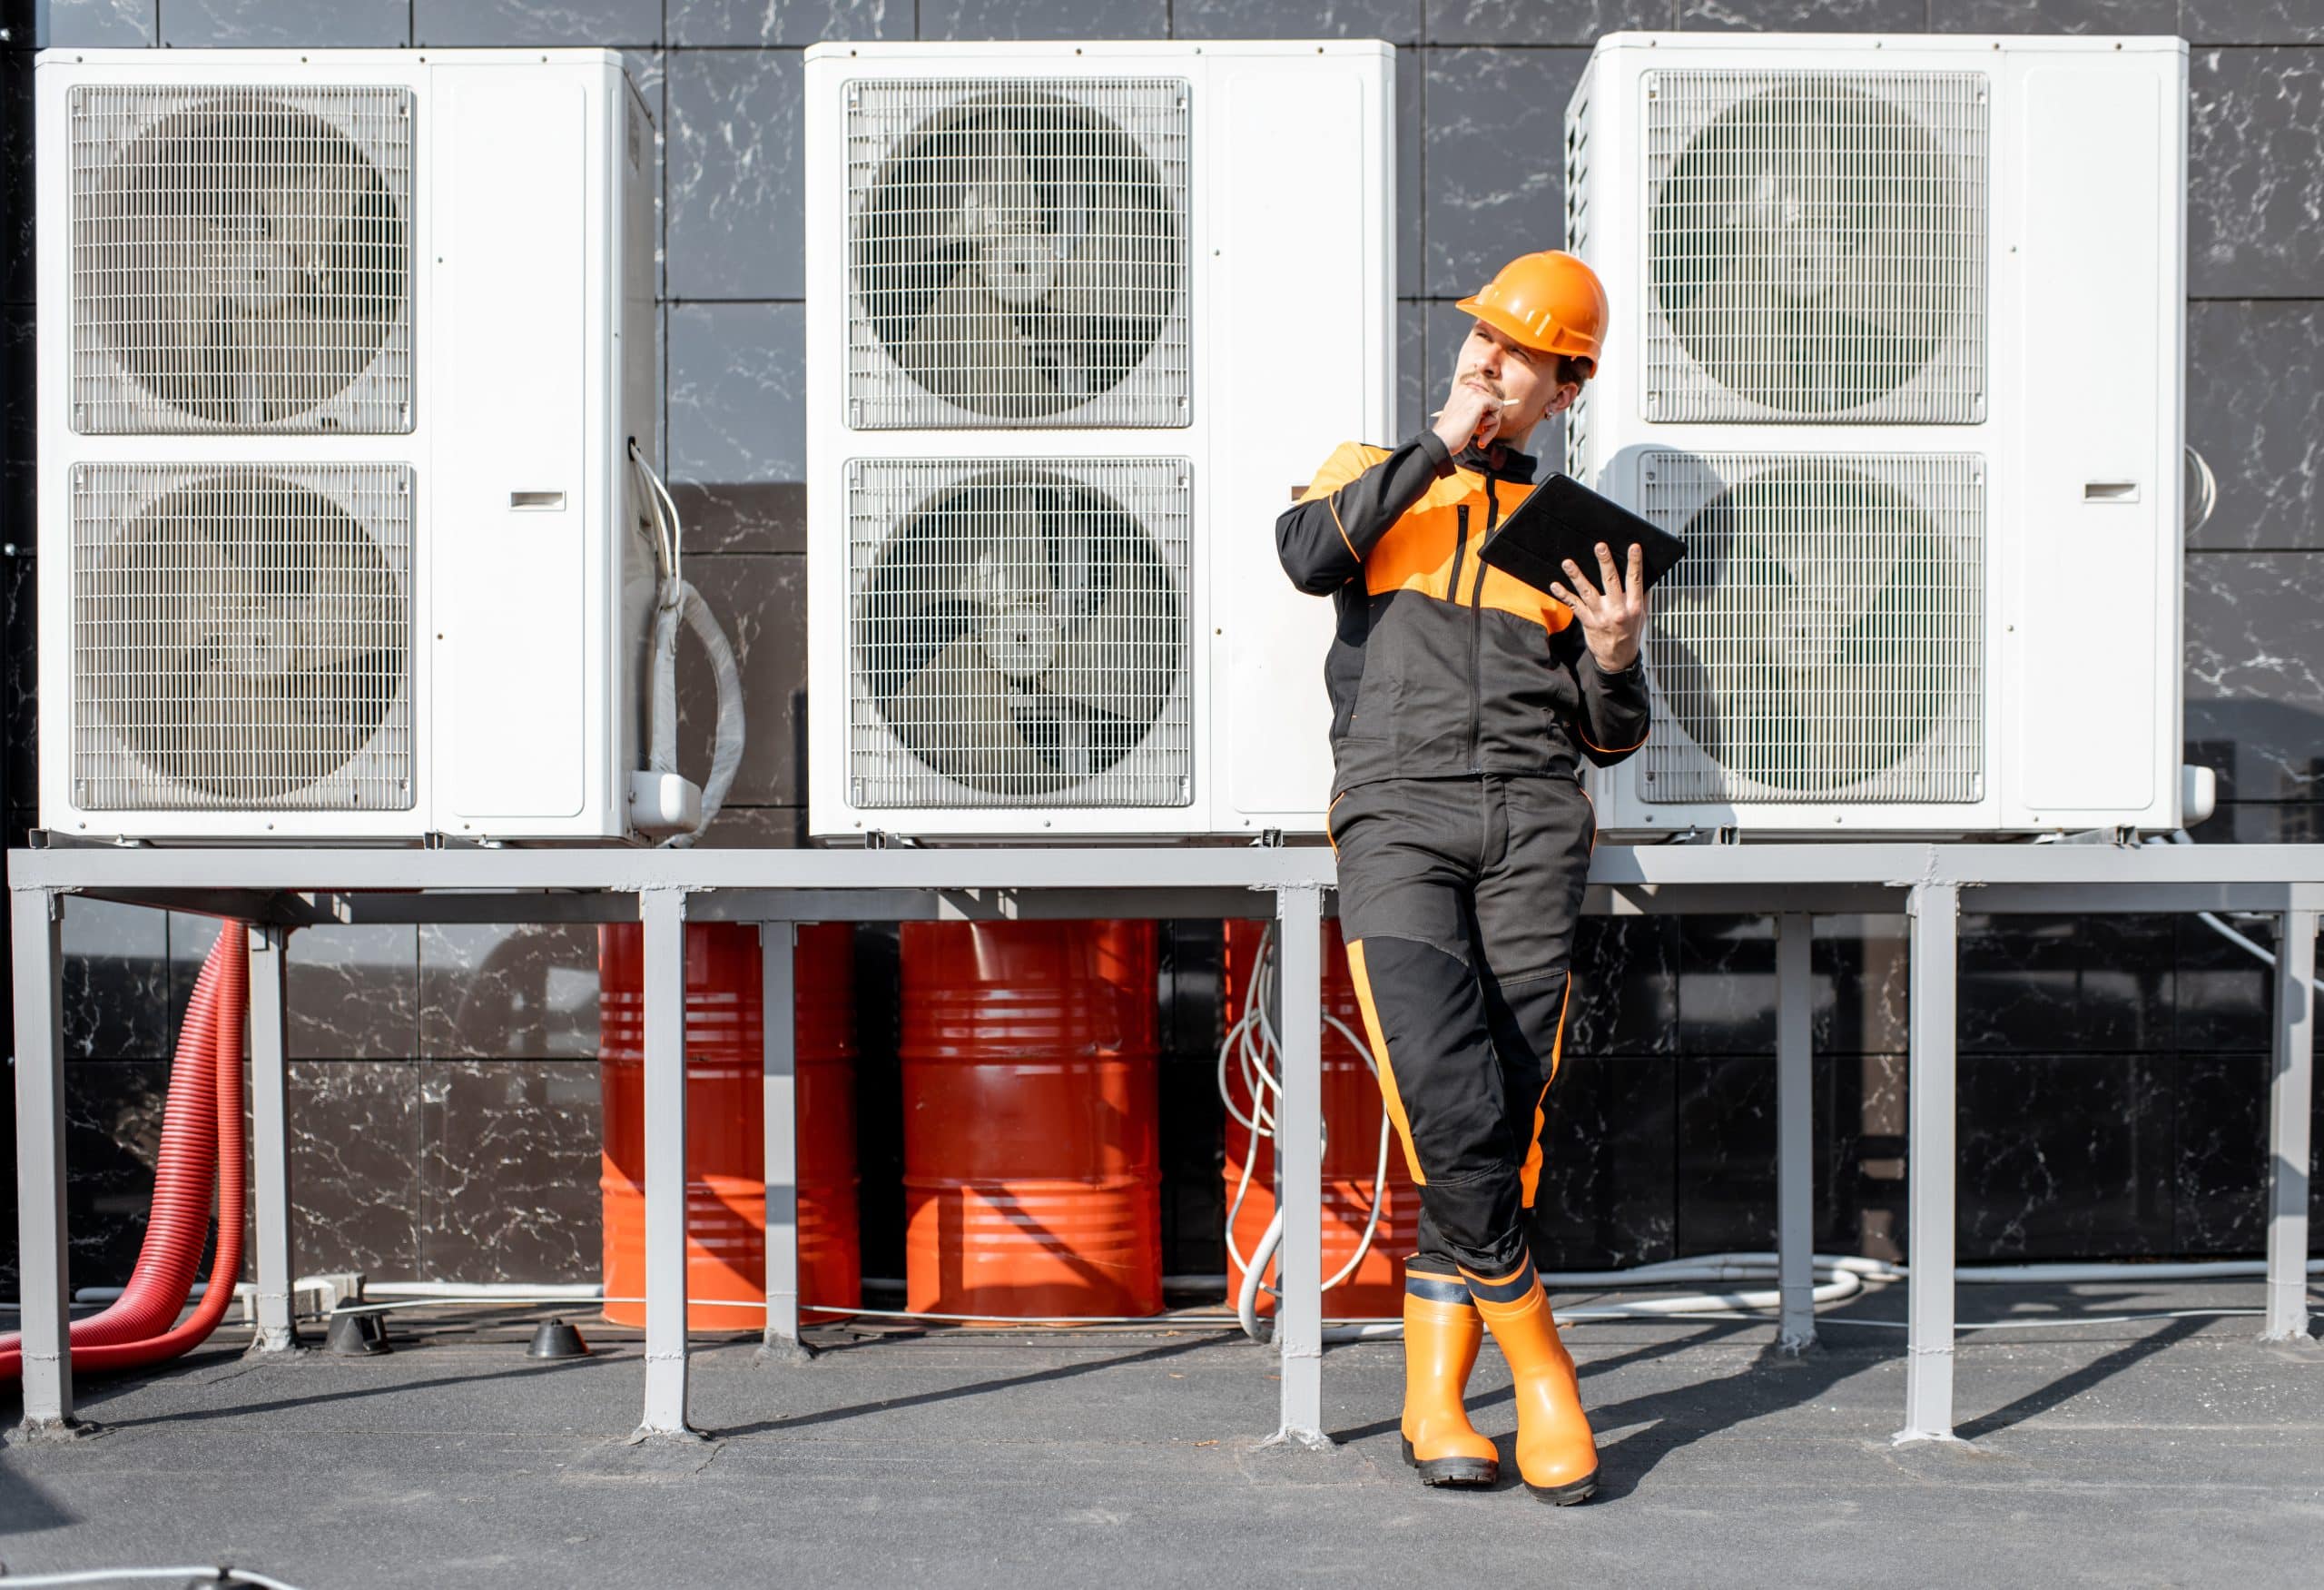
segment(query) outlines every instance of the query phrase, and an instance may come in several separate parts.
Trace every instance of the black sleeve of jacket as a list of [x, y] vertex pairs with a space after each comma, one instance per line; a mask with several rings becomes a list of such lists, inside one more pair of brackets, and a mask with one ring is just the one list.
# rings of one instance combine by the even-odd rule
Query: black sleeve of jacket
[[1424, 430], [1374, 465], [1356, 469], [1353, 445], [1344, 446], [1326, 463], [1302, 499], [1278, 518], [1275, 531], [1280, 561], [1295, 586], [1311, 595], [1327, 595], [1362, 572], [1364, 559], [1393, 523], [1424, 494], [1433, 481], [1453, 471], [1452, 453], [1433, 430]]
[[1651, 721], [1650, 700], [1642, 655], [1620, 673], [1603, 670], [1585, 641], [1573, 647], [1568, 662], [1578, 686], [1580, 708], [1571, 726], [1580, 753], [1594, 765], [1605, 768], [1626, 759], [1648, 740]]

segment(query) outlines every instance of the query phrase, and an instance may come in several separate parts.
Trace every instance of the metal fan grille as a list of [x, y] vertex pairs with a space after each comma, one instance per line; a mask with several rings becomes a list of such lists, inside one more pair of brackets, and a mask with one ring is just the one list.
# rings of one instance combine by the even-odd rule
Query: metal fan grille
[[402, 465], [85, 465], [72, 471], [73, 801], [85, 810], [403, 810], [414, 805], [410, 653], [411, 471]]
[[856, 428], [1166, 427], [1190, 422], [1187, 289], [1188, 87], [1183, 80], [962, 80], [851, 83], [846, 89], [850, 220], [849, 423]]
[[1188, 573], [1192, 467], [1184, 459], [877, 460], [849, 465], [850, 803], [860, 808], [1183, 807], [1192, 802]]
[[72, 93], [72, 425], [79, 433], [403, 432], [413, 423], [411, 208], [414, 97], [403, 88], [87, 85]]
[[1639, 755], [1641, 794], [1648, 802], [1841, 803], [1967, 802], [1983, 795], [1984, 469], [1975, 455], [1692, 454], [1657, 450], [1640, 458], [1640, 513], [1688, 538], [1689, 553], [1658, 587], [1648, 652], [1659, 726]]
[[1652, 421], [1724, 421], [1975, 422], [1984, 416], [1988, 181], [1985, 77], [1976, 73], [1703, 71], [1653, 72], [1644, 78], [1650, 286], [1643, 355], [1642, 414]]
[[[1586, 259], [1590, 230], [1590, 104], [1591, 77], [1586, 73], [1567, 111], [1563, 182], [1564, 205], [1564, 250]], [[1589, 484], [1590, 383], [1585, 381], [1575, 402], [1562, 415], [1562, 451], [1566, 474]]]

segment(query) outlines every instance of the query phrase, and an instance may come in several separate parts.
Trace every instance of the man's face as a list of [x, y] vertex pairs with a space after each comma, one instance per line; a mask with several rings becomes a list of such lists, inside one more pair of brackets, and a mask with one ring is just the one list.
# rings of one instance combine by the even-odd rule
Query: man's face
[[1475, 320], [1460, 350], [1454, 379], [1455, 384], [1474, 380], [1498, 398], [1517, 400], [1501, 414], [1500, 437], [1516, 444], [1546, 415], [1561, 411], [1579, 395], [1579, 385], [1556, 381], [1557, 357], [1527, 349], [1482, 320]]

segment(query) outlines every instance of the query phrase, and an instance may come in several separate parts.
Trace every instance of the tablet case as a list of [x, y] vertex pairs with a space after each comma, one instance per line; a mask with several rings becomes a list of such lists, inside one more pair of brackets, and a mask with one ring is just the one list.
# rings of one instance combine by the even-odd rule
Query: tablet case
[[1626, 578], [1630, 545], [1643, 546], [1646, 586], [1650, 589], [1686, 552], [1685, 541], [1562, 473], [1553, 473], [1510, 513], [1478, 549], [1479, 558], [1547, 595], [1553, 582], [1571, 585], [1561, 561], [1571, 557], [1594, 587], [1601, 575], [1594, 547], [1605, 541]]

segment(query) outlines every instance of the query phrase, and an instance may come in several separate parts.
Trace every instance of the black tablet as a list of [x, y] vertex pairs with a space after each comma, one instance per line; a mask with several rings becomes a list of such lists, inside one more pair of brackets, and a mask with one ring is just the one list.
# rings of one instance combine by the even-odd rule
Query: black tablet
[[1649, 589], [1686, 552], [1684, 540], [1562, 473], [1553, 473], [1502, 521], [1477, 551], [1482, 560], [1548, 594], [1553, 582], [1571, 585], [1561, 560], [1571, 558], [1592, 586], [1600, 586], [1602, 577], [1594, 548], [1600, 542], [1606, 543], [1625, 579], [1630, 546], [1641, 545], [1646, 584]]

